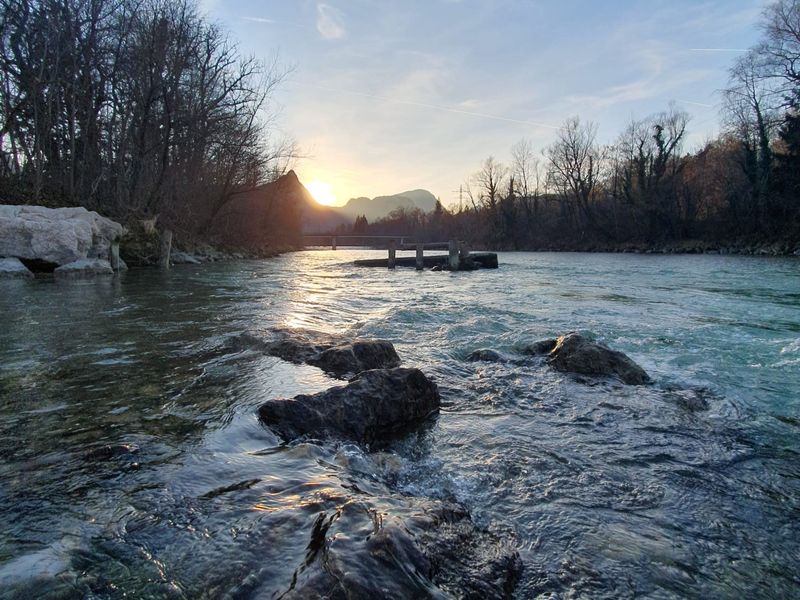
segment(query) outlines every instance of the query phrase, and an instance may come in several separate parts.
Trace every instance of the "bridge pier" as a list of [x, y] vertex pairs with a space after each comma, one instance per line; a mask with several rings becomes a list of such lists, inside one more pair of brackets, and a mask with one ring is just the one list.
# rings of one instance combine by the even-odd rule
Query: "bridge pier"
[[332, 236], [331, 249], [335, 251], [337, 248], [337, 238]]
[[416, 246], [416, 262], [415, 266], [417, 271], [420, 271], [424, 269], [424, 244], [418, 243]]
[[395, 269], [396, 261], [396, 249], [397, 245], [396, 240], [392, 239], [389, 243], [388, 254], [388, 269]]
[[449, 260], [449, 266], [451, 270], [456, 271], [459, 269], [460, 262], [459, 255], [458, 243], [454, 240], [450, 240], [448, 244]]

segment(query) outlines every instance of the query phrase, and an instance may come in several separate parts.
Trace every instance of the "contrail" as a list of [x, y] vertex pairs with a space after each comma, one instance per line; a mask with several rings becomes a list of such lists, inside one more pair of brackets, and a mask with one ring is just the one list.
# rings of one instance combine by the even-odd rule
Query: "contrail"
[[707, 108], [713, 108], [714, 106], [715, 105], [686, 100], [678, 99], [677, 98], [677, 102]]
[[727, 48], [691, 48], [690, 51], [697, 52], [734, 52], [736, 53], [745, 52], [749, 51], [747, 49]]
[[290, 83], [301, 86], [314, 88], [330, 92], [374, 99], [393, 103], [432, 109], [458, 114], [500, 121], [558, 130], [562, 128], [546, 124], [535, 122], [464, 110], [452, 107], [398, 99], [377, 95], [337, 89], [319, 85], [295, 82]]

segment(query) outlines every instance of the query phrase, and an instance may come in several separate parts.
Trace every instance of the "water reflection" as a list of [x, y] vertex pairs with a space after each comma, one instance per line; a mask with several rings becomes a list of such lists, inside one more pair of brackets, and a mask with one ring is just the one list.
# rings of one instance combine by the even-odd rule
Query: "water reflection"
[[[168, 273], [147, 270], [91, 282], [0, 281], [0, 596], [19, 597], [276, 597], [317, 571], [308, 546], [320, 535], [354, 541], [380, 521], [413, 523], [441, 513], [448, 502], [467, 510], [492, 549], [512, 542], [525, 564], [515, 595], [776, 597], [797, 595], [799, 469], [797, 444], [800, 307], [796, 261], [717, 257], [657, 257], [524, 254], [503, 256], [500, 271], [463, 274], [353, 269], [347, 262], [360, 252], [305, 252], [270, 261], [180, 267]], [[227, 336], [274, 325], [304, 326], [332, 332], [349, 331], [393, 340], [406, 365], [420, 366], [437, 379], [446, 405], [438, 422], [377, 452], [351, 445], [309, 442], [287, 445], [258, 423], [254, 409], [265, 399], [318, 391], [337, 383], [312, 367], [290, 364], [252, 352], [231, 352]], [[488, 347], [513, 355], [529, 342], [573, 329], [592, 331], [638, 360], [658, 381], [654, 388], [584, 385], [533, 362], [502, 365], [462, 361], [471, 350]], [[414, 530], [432, 554], [455, 542], [430, 525]], [[420, 596], [466, 590], [443, 575], [436, 588], [409, 574]], [[364, 546], [354, 543], [339, 552], [343, 565], [363, 559]], [[384, 567], [387, 573], [415, 573], [412, 559]], [[378, 568], [365, 563], [351, 568], [362, 579]], [[486, 562], [465, 552], [463, 571]], [[689, 410], [695, 396], [708, 403], [708, 411]], [[465, 525], [457, 520], [446, 527], [457, 532]]]

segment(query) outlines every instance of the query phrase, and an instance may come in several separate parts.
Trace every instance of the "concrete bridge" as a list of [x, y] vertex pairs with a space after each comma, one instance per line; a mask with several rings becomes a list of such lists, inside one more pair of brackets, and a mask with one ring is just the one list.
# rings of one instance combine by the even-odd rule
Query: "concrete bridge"
[[303, 242], [304, 246], [318, 247], [321, 246], [329, 246], [336, 251], [337, 245], [348, 246], [352, 246], [387, 249], [393, 241], [396, 245], [402, 246], [413, 242], [413, 236], [407, 235], [361, 235], [317, 234], [308, 234], [303, 236]]

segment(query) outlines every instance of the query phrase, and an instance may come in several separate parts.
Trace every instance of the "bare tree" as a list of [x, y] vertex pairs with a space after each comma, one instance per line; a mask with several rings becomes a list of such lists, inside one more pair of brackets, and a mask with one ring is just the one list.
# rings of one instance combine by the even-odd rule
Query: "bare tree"
[[542, 191], [542, 181], [540, 161], [535, 152], [531, 141], [527, 139], [522, 139], [511, 148], [512, 163], [511, 172], [517, 187], [519, 200], [524, 211], [528, 230], [534, 226], [538, 215], [540, 198]]
[[586, 224], [592, 228], [602, 231], [594, 212], [594, 204], [600, 191], [598, 179], [602, 161], [602, 151], [596, 142], [597, 126], [591, 122], [582, 123], [578, 116], [567, 120], [559, 131], [555, 142], [547, 148], [546, 153], [549, 165], [548, 178], [572, 213], [579, 215]]
[[242, 56], [220, 27], [201, 18], [194, 0], [0, 0], [0, 174], [7, 188], [22, 190], [26, 200], [85, 205], [121, 219], [159, 214], [174, 225], [196, 230], [203, 226], [232, 191], [264, 181], [280, 173], [296, 153], [293, 142], [273, 138], [274, 124], [270, 99], [287, 73], [276, 64]]
[[678, 174], [682, 168], [681, 151], [689, 116], [673, 104], [667, 110], [650, 116], [645, 119], [631, 122], [615, 144], [614, 193], [619, 194], [633, 211], [633, 215], [644, 217], [648, 238], [653, 239], [669, 236], [674, 237], [680, 235], [681, 208], [678, 188], [679, 184]]
[[473, 177], [473, 181], [478, 190], [479, 198], [485, 208], [490, 211], [494, 211], [496, 208], [500, 199], [500, 192], [505, 182], [509, 170], [492, 156], [489, 156], [483, 163], [482, 167]]
[[729, 86], [724, 92], [724, 109], [723, 120], [729, 131], [740, 141], [740, 155], [739, 166], [750, 181], [752, 190], [750, 208], [745, 217], [755, 217], [759, 225], [764, 225], [768, 210], [770, 180], [773, 163], [773, 154], [771, 145], [782, 119], [782, 112], [779, 107], [783, 104], [781, 89], [774, 86], [775, 79], [770, 76], [760, 51], [752, 50], [736, 61], [730, 72]]

